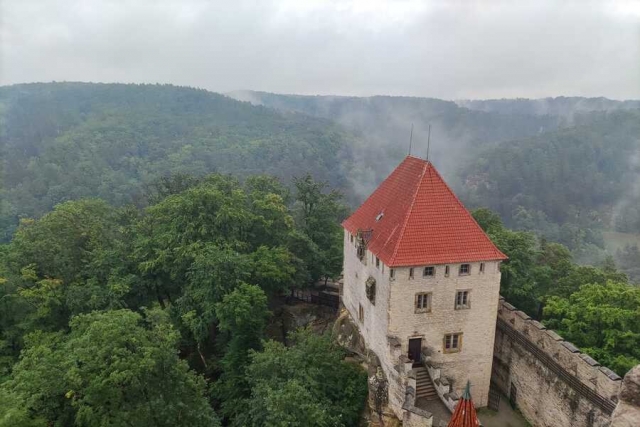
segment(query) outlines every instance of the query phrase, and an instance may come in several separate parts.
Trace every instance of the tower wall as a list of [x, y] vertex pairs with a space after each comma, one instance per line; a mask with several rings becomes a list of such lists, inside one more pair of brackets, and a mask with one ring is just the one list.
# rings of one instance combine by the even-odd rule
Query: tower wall
[[[422, 277], [423, 266], [414, 268], [414, 279], [409, 279], [409, 268], [397, 268], [391, 283], [390, 296], [389, 335], [395, 336], [400, 342], [404, 353], [408, 352], [409, 338], [422, 337], [422, 346], [427, 349], [431, 362], [441, 370], [443, 376], [449, 379], [455, 391], [460, 395], [466, 384], [467, 380], [471, 380], [471, 390], [473, 401], [477, 407], [487, 406], [491, 372], [499, 294], [500, 274], [498, 262], [485, 262], [484, 272], [480, 273], [480, 263], [471, 263], [470, 275], [459, 276], [459, 264], [449, 264], [450, 272], [449, 277], [445, 277], [445, 265], [435, 266], [435, 276]], [[426, 313], [415, 313], [415, 294], [423, 292], [431, 292], [431, 311]], [[444, 335], [453, 333], [462, 333], [462, 345], [458, 352], [446, 353], [444, 347]], [[456, 292], [460, 290], [469, 290], [470, 309], [455, 309]]]
[[[366, 346], [375, 353], [389, 382], [389, 405], [401, 420], [403, 412], [402, 407], [405, 398], [403, 381], [394, 366], [400, 362], [391, 356], [387, 334], [389, 323], [389, 289], [388, 268], [380, 261], [380, 268], [375, 268], [375, 259], [368, 250], [363, 261], [358, 258], [355, 242], [351, 242], [351, 234], [345, 230], [344, 237], [343, 292], [342, 301], [363, 336]], [[369, 277], [373, 277], [376, 281], [376, 290], [375, 305], [371, 303], [366, 294], [366, 282]], [[364, 308], [364, 321], [359, 320], [359, 304]]]

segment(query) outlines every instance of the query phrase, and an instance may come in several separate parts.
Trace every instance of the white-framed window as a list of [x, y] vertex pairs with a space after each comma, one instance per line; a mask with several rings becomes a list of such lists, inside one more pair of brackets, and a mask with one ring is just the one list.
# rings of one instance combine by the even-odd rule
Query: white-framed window
[[452, 353], [461, 351], [462, 341], [462, 333], [452, 333], [450, 334], [445, 334], [443, 341], [443, 347], [444, 353]]
[[415, 296], [415, 313], [426, 313], [431, 312], [431, 304], [432, 294], [429, 292], [424, 292], [422, 293], [417, 293]]
[[431, 277], [435, 275], [435, 267], [431, 266], [426, 266], [428, 267], [424, 267], [423, 273], [423, 277]]
[[459, 275], [469, 275], [471, 270], [470, 265], [471, 264], [461, 264], [459, 268]]
[[445, 277], [449, 277], [450, 273], [450, 266], [446, 265], [448, 266], [445, 266]]
[[455, 309], [458, 310], [465, 309], [469, 309], [470, 307], [470, 291], [468, 290], [461, 290], [456, 292]]
[[480, 263], [479, 270], [480, 274], [483, 274], [485, 271], [485, 263]]

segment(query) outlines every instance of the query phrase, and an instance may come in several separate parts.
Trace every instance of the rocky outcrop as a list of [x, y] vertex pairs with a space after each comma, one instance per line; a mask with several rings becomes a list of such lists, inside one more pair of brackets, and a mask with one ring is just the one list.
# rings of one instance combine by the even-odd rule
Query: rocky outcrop
[[361, 336], [357, 327], [353, 322], [347, 310], [343, 310], [339, 315], [333, 327], [333, 337], [337, 342], [351, 352], [353, 357], [367, 368], [368, 377], [369, 391], [368, 404], [363, 417], [367, 425], [371, 427], [400, 427], [402, 424], [388, 405], [388, 392], [389, 384], [376, 354], [372, 351], [366, 348], [363, 336]]
[[640, 364], [631, 370], [625, 375], [619, 395], [619, 401], [612, 415], [611, 427], [636, 427], [640, 426]]

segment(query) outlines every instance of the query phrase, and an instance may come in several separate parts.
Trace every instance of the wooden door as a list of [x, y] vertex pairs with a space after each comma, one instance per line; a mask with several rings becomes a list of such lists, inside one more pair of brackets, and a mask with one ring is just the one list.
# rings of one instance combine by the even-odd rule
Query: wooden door
[[409, 341], [409, 347], [408, 356], [415, 364], [421, 362], [421, 348], [422, 338], [410, 338]]

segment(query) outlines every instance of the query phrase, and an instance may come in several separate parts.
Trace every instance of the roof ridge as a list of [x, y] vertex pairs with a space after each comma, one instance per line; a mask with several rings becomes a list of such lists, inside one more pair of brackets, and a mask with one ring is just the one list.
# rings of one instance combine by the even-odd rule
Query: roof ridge
[[405, 216], [403, 224], [400, 230], [399, 238], [395, 246], [394, 251], [391, 257], [390, 264], [391, 266], [395, 261], [396, 256], [399, 248], [404, 237], [404, 232], [409, 219], [413, 210], [416, 198], [422, 185], [424, 176], [427, 169], [430, 163], [426, 161], [423, 165], [423, 169], [419, 179], [419, 181], [415, 191], [412, 197], [411, 204]]

